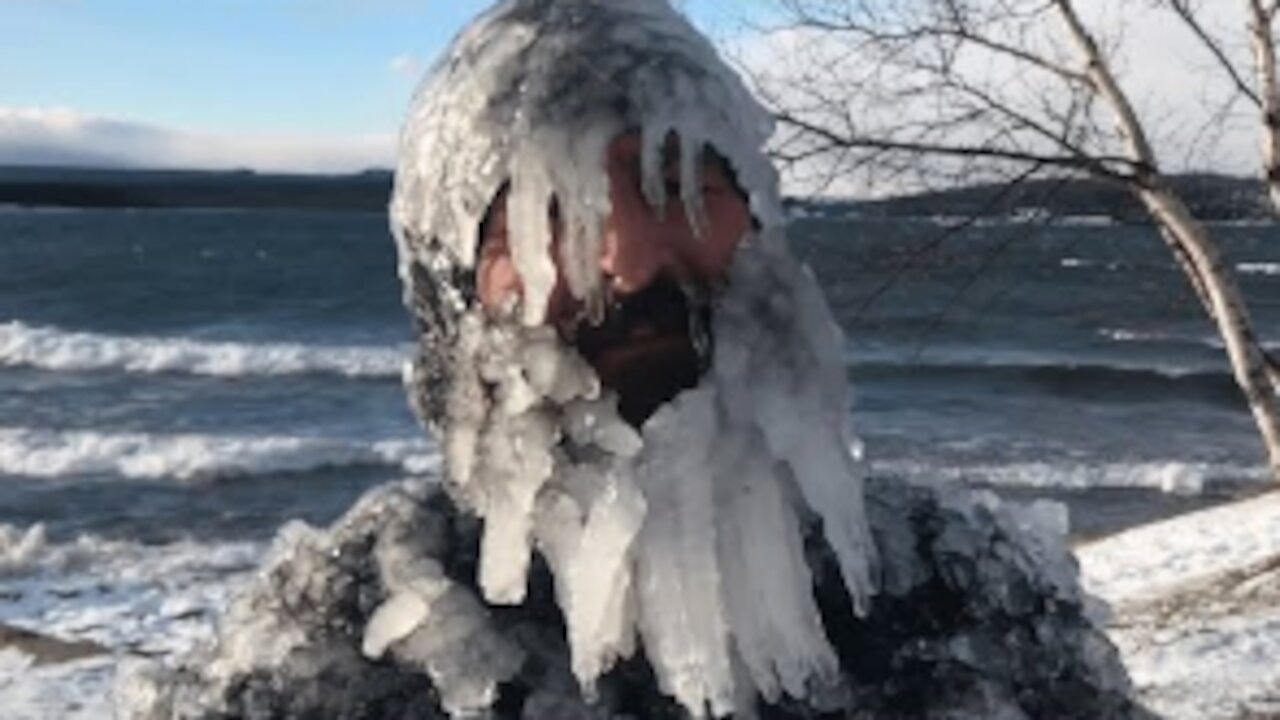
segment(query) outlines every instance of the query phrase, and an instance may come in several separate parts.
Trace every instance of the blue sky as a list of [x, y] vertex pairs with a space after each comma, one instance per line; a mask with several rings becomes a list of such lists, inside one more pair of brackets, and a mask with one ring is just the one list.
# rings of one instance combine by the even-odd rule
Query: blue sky
[[[399, 124], [422, 71], [468, 20], [490, 5], [489, 0], [0, 0], [0, 164], [53, 164], [254, 169], [264, 171], [347, 172], [391, 165]], [[1207, 65], [1185, 31], [1147, 18], [1120, 24], [1099, 19], [1098, 27], [1125, 27], [1127, 55], [1119, 62], [1135, 100], [1155, 107], [1151, 131], [1158, 138], [1204, 125], [1205, 95], [1192, 87]], [[767, 13], [771, 0], [675, 0], [712, 39], [748, 48], [754, 37], [743, 31], [742, 16]], [[1217, 165], [1232, 171], [1253, 171], [1257, 155], [1251, 125], [1243, 130], [1231, 127]], [[1215, 0], [1226, 5], [1215, 16], [1233, 28], [1241, 3]], [[1081, 6], [1100, 11], [1116, 0], [1078, 0]]]
[[[168, 144], [205, 142], [234, 154], [235, 137], [249, 136], [253, 147], [296, 143], [295, 154], [304, 153], [307, 143], [339, 143], [349, 138], [363, 138], [365, 151], [394, 134], [421, 71], [466, 21], [491, 4], [479, 0], [29, 0], [0, 0], [0, 114], [0, 131], [16, 133], [56, 135], [51, 141], [91, 143], [103, 135], [97, 125], [112, 122], [115, 137], [133, 125], [166, 133]], [[738, 26], [733, 15], [744, 3], [719, 0], [687, 0], [683, 5], [696, 24], [716, 37], [730, 37]], [[175, 154], [199, 165], [201, 156], [194, 149]]]

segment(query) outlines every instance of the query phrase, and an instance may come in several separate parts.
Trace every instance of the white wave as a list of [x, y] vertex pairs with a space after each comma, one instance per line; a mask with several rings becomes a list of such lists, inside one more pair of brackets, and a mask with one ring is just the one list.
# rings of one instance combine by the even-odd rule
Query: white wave
[[[1108, 329], [1098, 330], [1098, 335], [1113, 341], [1122, 343], [1135, 342], [1171, 342], [1191, 344], [1218, 351], [1225, 351], [1225, 343], [1219, 335], [1197, 335], [1185, 333], [1169, 333], [1137, 331], [1124, 329]], [[1280, 351], [1280, 344], [1263, 342], [1263, 346], [1270, 352]], [[1216, 370], [1221, 370], [1222, 366], [1214, 366], [1196, 370], [1187, 368], [1187, 372], [1200, 372]]]
[[1072, 257], [1060, 258], [1060, 267], [1072, 269], [1080, 269], [1100, 267], [1109, 272], [1117, 272], [1125, 266], [1119, 262], [1114, 262], [1101, 263], [1094, 260]]
[[1273, 276], [1280, 275], [1280, 263], [1256, 262], [1244, 262], [1237, 265], [1237, 269], [1240, 273], [1248, 275], [1260, 275]]
[[1056, 224], [1073, 227], [1104, 227], [1115, 226], [1119, 224], [1114, 218], [1108, 215], [1068, 215], [1060, 217], [1056, 220]]
[[874, 471], [925, 482], [961, 480], [1008, 487], [1075, 490], [1131, 488], [1156, 490], [1176, 495], [1199, 495], [1210, 481], [1222, 480], [1264, 483], [1271, 479], [1267, 469], [1261, 465], [1257, 466], [1171, 461], [1097, 463], [1041, 462], [953, 466], [940, 466], [909, 461], [892, 461], [875, 464]]
[[425, 439], [392, 439], [370, 442], [345, 439], [290, 437], [245, 437], [187, 434], [163, 435], [132, 433], [113, 434], [90, 431], [64, 432], [0, 427], [0, 473], [45, 479], [88, 474], [106, 474], [146, 480], [176, 479], [182, 481], [284, 472], [298, 472], [320, 468], [378, 464], [398, 466], [410, 475], [434, 472], [439, 459], [434, 447]]
[[1122, 329], [1105, 328], [1098, 331], [1098, 335], [1112, 341], [1119, 342], [1149, 342], [1164, 341], [1178, 339], [1171, 335], [1157, 332], [1150, 332]]
[[1176, 380], [1199, 374], [1226, 372], [1220, 365], [1209, 363], [1193, 363], [1173, 364], [1067, 352], [1009, 349], [982, 347], [955, 347], [936, 346], [929, 348], [921, 358], [898, 350], [882, 348], [852, 348], [846, 356], [856, 379], [860, 366], [873, 365], [919, 369], [982, 368], [1016, 370], [1110, 370], [1135, 373], [1149, 373]]
[[197, 644], [212, 641], [217, 614], [247, 585], [266, 550], [267, 543], [179, 541], [158, 546], [86, 535], [64, 542], [50, 541], [42, 524], [29, 527], [0, 525], [0, 625], [24, 628], [43, 636], [69, 642], [88, 642], [102, 647], [105, 653], [80, 660], [41, 666], [18, 644], [0, 648], [0, 683], [4, 718], [112, 718], [112, 692], [118, 664], [136, 656], [161, 658], [191, 651]]
[[26, 366], [55, 371], [89, 371], [112, 370], [140, 373], [185, 373], [220, 377], [271, 376], [312, 373], [324, 373], [356, 378], [398, 378], [409, 351], [403, 347], [353, 346], [318, 346], [290, 343], [260, 343], [208, 342], [189, 339], [139, 336], [116, 336], [32, 326], [12, 321], [0, 324], [0, 366]]
[[195, 640], [210, 635], [215, 614], [252, 575], [267, 550], [267, 542], [203, 541], [185, 539], [163, 544], [149, 544], [85, 534], [63, 542], [50, 541], [42, 524], [24, 527], [0, 524], [0, 578], [8, 596], [0, 605], [0, 624], [22, 627], [65, 640], [90, 640], [114, 651], [140, 651], [160, 654], [188, 648]]

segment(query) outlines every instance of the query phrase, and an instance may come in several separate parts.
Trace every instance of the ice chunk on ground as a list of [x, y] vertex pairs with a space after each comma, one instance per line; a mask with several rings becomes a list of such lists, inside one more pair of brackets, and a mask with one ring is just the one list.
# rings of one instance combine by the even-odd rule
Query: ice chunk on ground
[[365, 629], [362, 647], [363, 654], [372, 659], [380, 659], [390, 645], [408, 636], [425, 620], [429, 613], [429, 606], [416, 594], [405, 592], [394, 595], [377, 609]]

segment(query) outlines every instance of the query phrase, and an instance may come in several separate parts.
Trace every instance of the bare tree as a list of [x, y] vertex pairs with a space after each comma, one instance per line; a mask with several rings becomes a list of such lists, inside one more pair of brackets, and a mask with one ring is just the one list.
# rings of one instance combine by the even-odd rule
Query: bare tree
[[1276, 19], [1280, 11], [1280, 0], [1245, 0], [1249, 13], [1249, 32], [1253, 50], [1258, 92], [1258, 103], [1262, 116], [1264, 169], [1273, 211], [1280, 218], [1280, 86], [1277, 82], [1276, 43]]
[[[1089, 176], [1127, 187], [1148, 212], [1222, 337], [1235, 379], [1243, 392], [1268, 453], [1273, 476], [1280, 481], [1280, 413], [1276, 402], [1280, 376], [1256, 335], [1243, 294], [1205, 225], [1193, 215], [1162, 169], [1143, 118], [1113, 70], [1121, 37], [1100, 38], [1082, 18], [1074, 0], [776, 0], [787, 19], [772, 35], [786, 50], [756, 68], [755, 83], [782, 120], [778, 157], [798, 169], [821, 168], [815, 183], [858, 180], [919, 189], [976, 182], [1051, 176]], [[1249, 84], [1204, 29], [1188, 0], [1156, 0], [1182, 15], [1229, 71], [1241, 94], [1264, 111], [1268, 178], [1274, 201], [1280, 183], [1273, 25], [1279, 0], [1249, 0], [1258, 85]]]

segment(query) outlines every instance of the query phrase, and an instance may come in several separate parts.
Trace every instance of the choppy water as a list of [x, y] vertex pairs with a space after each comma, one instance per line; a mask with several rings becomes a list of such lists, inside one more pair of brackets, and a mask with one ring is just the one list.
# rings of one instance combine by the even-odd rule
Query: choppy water
[[[53, 540], [68, 541], [78, 533], [149, 543], [196, 537], [213, 541], [267, 538], [287, 518], [324, 521], [344, 509], [364, 487], [408, 473], [434, 471], [436, 452], [406, 410], [398, 375], [410, 339], [383, 216], [281, 211], [135, 211], [0, 211], [0, 524], [21, 529], [41, 521]], [[874, 470], [923, 477], [963, 477], [1022, 493], [1121, 492], [1155, 488], [1190, 493], [1263, 480], [1261, 452], [1210, 328], [1155, 234], [1147, 228], [1090, 224], [1051, 228], [1003, 222], [948, 231], [945, 221], [878, 221], [812, 217], [796, 222], [792, 240], [814, 268], [849, 336], [848, 356], [857, 391], [855, 419]], [[1274, 226], [1215, 227], [1250, 294], [1264, 337], [1280, 337], [1280, 246]]]

